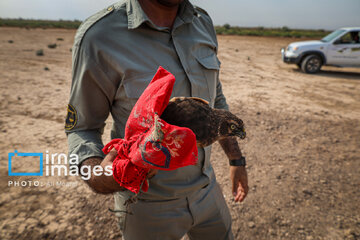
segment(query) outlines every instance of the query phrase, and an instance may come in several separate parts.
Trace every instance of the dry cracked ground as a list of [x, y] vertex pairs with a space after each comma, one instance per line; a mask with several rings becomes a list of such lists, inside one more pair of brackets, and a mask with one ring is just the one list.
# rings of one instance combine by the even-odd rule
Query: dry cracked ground
[[[300, 72], [297, 67], [281, 63], [280, 48], [285, 46], [294, 39], [226, 36], [219, 36], [219, 57], [222, 63], [221, 79], [231, 110], [242, 118], [247, 125], [248, 139], [239, 143], [248, 160], [248, 167], [250, 191], [245, 201], [241, 204], [233, 202], [229, 181], [228, 164], [224, 154], [217, 143], [213, 147], [212, 162], [233, 218], [233, 233], [237, 239], [360, 239], [360, 70], [324, 67], [318, 75], [307, 75]], [[8, 153], [17, 150], [24, 152], [47, 152], [52, 153], [67, 152], [66, 138], [63, 129], [71, 77], [71, 49], [75, 30], [46, 29], [0, 28], [0, 151], [0, 239], [120, 239], [115, 216], [107, 210], [113, 206], [113, 197], [94, 194], [78, 177], [8, 177]], [[8, 186], [12, 181], [38, 181], [45, 186]], [[13, 164], [13, 171], [35, 168], [31, 162], [24, 161], [19, 165]], [[109, 140], [109, 119], [104, 138], [105, 142]], [[37, 56], [35, 51], [43, 49], [44, 56]], [[55, 44], [56, 48], [49, 48], [48, 44]]]

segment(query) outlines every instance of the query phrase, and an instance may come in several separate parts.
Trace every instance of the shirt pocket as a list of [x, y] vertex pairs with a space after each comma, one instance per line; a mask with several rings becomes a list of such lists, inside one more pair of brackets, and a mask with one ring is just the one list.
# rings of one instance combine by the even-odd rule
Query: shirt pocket
[[151, 81], [154, 75], [153, 71], [152, 73], [146, 73], [133, 76], [129, 78], [123, 80], [123, 85], [125, 92], [127, 98], [134, 99], [138, 99], [144, 91]]
[[115, 100], [112, 105], [112, 114], [117, 121], [125, 125], [127, 118], [138, 99], [149, 84], [153, 77], [154, 73], [146, 73], [142, 74], [137, 74], [123, 78], [121, 84], [117, 90]]
[[203, 74], [206, 80], [210, 96], [210, 103], [211, 107], [213, 107], [215, 102], [216, 94], [216, 90], [217, 80], [219, 76], [220, 62], [217, 57], [215, 52], [212, 51], [212, 52], [204, 57], [200, 57], [196, 56], [197, 62], [201, 65]]

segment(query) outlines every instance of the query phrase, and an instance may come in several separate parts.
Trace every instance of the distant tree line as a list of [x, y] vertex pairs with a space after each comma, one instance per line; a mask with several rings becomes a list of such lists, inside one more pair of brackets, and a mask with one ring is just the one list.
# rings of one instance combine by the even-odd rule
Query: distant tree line
[[[233, 26], [229, 24], [225, 24], [222, 26], [215, 26], [216, 33], [220, 35], [229, 35], [252, 36], [262, 36], [283, 37], [306, 38], [321, 38], [328, 34], [329, 32], [322, 29], [317, 30], [295, 29], [290, 29], [289, 27], [285, 26], [281, 28], [274, 28], [256, 27], [252, 28]], [[75, 20], [71, 21], [67, 20], [47, 20], [25, 19], [20, 18], [16, 19], [10, 19], [0, 18], [0, 27], [11, 27], [34, 28], [55, 28], [76, 29], [80, 26], [81, 22], [80, 20]]]
[[262, 36], [283, 37], [306, 38], [321, 38], [325, 36], [331, 32], [321, 29], [317, 30], [295, 29], [291, 29], [285, 25], [281, 28], [266, 28], [261, 26], [259, 27], [252, 27], [254, 28], [244, 27], [232, 26], [229, 24], [225, 24], [222, 26], [215, 26], [216, 33], [220, 35], [229, 35], [252, 36]]
[[16, 19], [8, 19], [0, 18], [0, 26], [5, 27], [13, 27], [34, 28], [59, 28], [72, 29], [76, 29], [80, 26], [81, 22], [82, 21], [76, 20], [71, 21], [67, 20], [45, 20], [25, 19], [20, 18]]

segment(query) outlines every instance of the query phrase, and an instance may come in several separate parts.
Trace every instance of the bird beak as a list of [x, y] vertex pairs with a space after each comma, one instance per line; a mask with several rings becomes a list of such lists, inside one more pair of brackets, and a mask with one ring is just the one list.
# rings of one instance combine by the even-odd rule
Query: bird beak
[[244, 129], [238, 133], [238, 135], [240, 138], [241, 139], [245, 139], [246, 135], [246, 133]]

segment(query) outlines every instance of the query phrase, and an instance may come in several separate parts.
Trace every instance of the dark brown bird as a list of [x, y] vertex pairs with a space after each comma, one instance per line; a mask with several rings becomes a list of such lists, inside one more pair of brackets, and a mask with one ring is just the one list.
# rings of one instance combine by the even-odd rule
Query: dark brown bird
[[244, 129], [244, 125], [242, 120], [227, 110], [219, 109], [214, 109], [210, 107], [208, 102], [200, 98], [188, 97], [175, 97], [170, 100], [168, 105], [161, 116], [161, 119], [165, 120], [167, 123], [178, 126], [190, 128], [196, 135], [198, 146], [204, 147], [210, 145], [216, 141], [231, 136], [237, 136], [243, 139], [246, 137], [246, 133]]

